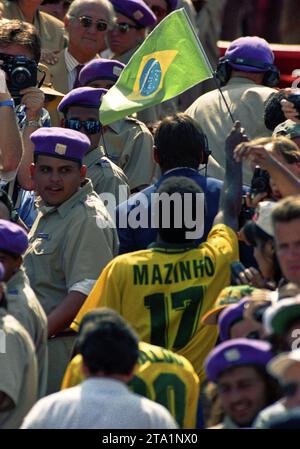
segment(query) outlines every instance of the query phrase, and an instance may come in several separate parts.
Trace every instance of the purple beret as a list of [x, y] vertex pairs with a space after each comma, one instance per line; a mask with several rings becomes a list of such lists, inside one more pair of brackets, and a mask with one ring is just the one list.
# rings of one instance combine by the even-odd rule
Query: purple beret
[[216, 383], [221, 373], [235, 366], [250, 365], [259, 365], [265, 367], [268, 362], [270, 361], [273, 356], [270, 344], [264, 341], [252, 340], [245, 338], [239, 338], [223, 342], [210, 352], [205, 362], [205, 368], [208, 380]]
[[125, 66], [124, 64], [116, 60], [102, 59], [94, 59], [83, 67], [80, 72], [79, 77], [79, 81], [82, 86], [84, 86], [95, 80], [110, 80], [116, 82]]
[[172, 11], [176, 9], [178, 4], [178, 0], [166, 0], [168, 4], [170, 10]]
[[249, 302], [249, 299], [244, 299], [235, 304], [231, 305], [223, 309], [220, 314], [218, 318], [219, 337], [221, 341], [225, 341], [230, 339], [230, 331], [231, 327], [234, 323], [239, 321], [243, 319], [244, 309], [245, 304]]
[[80, 87], [70, 91], [68, 94], [66, 94], [59, 104], [57, 108], [59, 112], [65, 112], [68, 107], [73, 106], [80, 106], [94, 108], [99, 108], [101, 103], [102, 97], [107, 91], [107, 89], [96, 88], [88, 87]]
[[57, 127], [43, 127], [33, 132], [30, 137], [35, 147], [34, 150], [34, 154], [38, 154], [76, 161], [81, 163], [84, 155], [88, 150], [90, 146], [90, 141], [86, 135], [77, 131], [69, 129]]
[[[271, 48], [266, 40], [256, 36], [245, 36], [247, 37], [242, 37], [235, 40], [230, 44], [225, 54], [225, 58], [230, 60], [233, 62], [229, 62], [230, 66], [240, 71], [259, 72], [263, 72], [268, 70], [268, 66], [274, 62], [274, 55]], [[250, 64], [252, 60], [254, 64], [246, 65], [248, 59]], [[256, 63], [262, 66], [259, 67], [255, 67]], [[244, 59], [246, 63], [242, 63]]]
[[0, 282], [2, 282], [4, 278], [5, 274], [5, 271], [4, 266], [2, 262], [0, 262]]
[[157, 18], [151, 10], [144, 1], [140, 0], [110, 0], [116, 12], [126, 16], [135, 22], [142, 27], [150, 27], [154, 26], [157, 22]]
[[16, 224], [12, 222], [6, 220], [0, 219], [0, 251], [4, 251], [18, 255], [22, 255], [28, 247], [28, 238], [27, 234], [23, 228]]

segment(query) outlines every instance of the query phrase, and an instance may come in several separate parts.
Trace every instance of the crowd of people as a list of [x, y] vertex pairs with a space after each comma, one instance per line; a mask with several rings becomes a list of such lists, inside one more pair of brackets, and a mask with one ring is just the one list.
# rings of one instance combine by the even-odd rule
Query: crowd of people
[[[234, 6], [243, 18], [243, 11], [266, 11], [272, 2], [283, 9], [286, 22], [291, 2], [188, 0], [0, 0], [0, 429], [177, 429], [300, 428], [300, 98], [298, 90], [277, 88], [281, 77], [270, 46], [257, 24], [256, 37], [237, 13], [230, 32], [227, 17]], [[103, 126], [98, 112], [104, 96], [117, 81], [130, 59], [148, 35], [168, 14], [183, 6], [186, 10], [215, 71], [215, 82], [205, 81], [172, 99]], [[218, 57], [217, 40], [227, 34], [231, 40], [224, 56]], [[265, 31], [279, 37], [282, 23], [275, 34], [274, 25]]]

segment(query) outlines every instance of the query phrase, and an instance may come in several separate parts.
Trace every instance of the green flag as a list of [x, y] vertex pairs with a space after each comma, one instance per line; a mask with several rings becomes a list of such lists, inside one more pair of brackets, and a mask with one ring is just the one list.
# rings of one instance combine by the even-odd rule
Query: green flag
[[213, 76], [211, 67], [207, 58], [184, 9], [180, 9], [168, 15], [149, 35], [132, 57], [121, 74], [116, 84], [104, 95], [100, 109], [100, 122], [104, 125], [111, 123], [133, 113], [163, 102], [176, 96], [198, 83]]

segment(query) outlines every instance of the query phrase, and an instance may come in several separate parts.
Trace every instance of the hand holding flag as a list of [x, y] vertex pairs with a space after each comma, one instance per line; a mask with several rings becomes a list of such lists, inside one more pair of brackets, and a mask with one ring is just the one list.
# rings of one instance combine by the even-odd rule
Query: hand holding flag
[[103, 97], [100, 109], [100, 122], [104, 125], [114, 122], [128, 115], [173, 98], [200, 82], [213, 77], [213, 72], [209, 62], [184, 9], [180, 9], [171, 13], [152, 31], [127, 64], [116, 84]]

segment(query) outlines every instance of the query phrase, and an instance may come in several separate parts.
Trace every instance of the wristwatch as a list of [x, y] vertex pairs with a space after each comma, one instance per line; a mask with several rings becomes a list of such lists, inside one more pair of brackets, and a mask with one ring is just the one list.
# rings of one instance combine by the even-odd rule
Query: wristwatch
[[0, 107], [7, 106], [9, 106], [13, 108], [13, 109], [15, 108], [15, 104], [13, 99], [11, 97], [11, 99], [3, 101], [0, 101]]
[[24, 123], [25, 126], [27, 127], [32, 126], [36, 127], [40, 127], [42, 126], [41, 123], [40, 119], [38, 120], [28, 120], [26, 119]]

